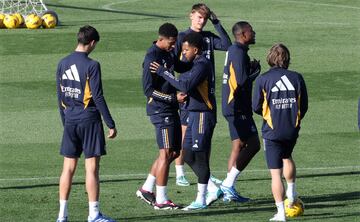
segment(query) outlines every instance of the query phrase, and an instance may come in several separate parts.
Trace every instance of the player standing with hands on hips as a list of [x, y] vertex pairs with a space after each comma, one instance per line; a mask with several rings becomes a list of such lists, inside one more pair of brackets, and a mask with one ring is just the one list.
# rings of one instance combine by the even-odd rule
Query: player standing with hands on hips
[[269, 221], [286, 221], [284, 201], [284, 186], [282, 182], [282, 173], [287, 183], [286, 195], [289, 201], [289, 208], [293, 205], [297, 195], [295, 188], [296, 170], [295, 162], [292, 158], [292, 153], [297, 140], [300, 128], [300, 124], [306, 113], [308, 108], [308, 97], [305, 82], [301, 74], [288, 70], [290, 62], [290, 53], [286, 46], [282, 44], [276, 44], [272, 46], [266, 60], [270, 66], [270, 70], [258, 77], [256, 81], [255, 86], [252, 106], [254, 111], [263, 117], [262, 136], [264, 140], [264, 147], [267, 164], [271, 174], [272, 180], [271, 188], [277, 209], [277, 213]]
[[108, 136], [111, 139], [116, 137], [117, 133], [114, 120], [112, 118], [103, 95], [100, 64], [96, 61], [89, 58], [88, 56], [95, 48], [100, 38], [99, 34], [96, 29], [90, 26], [81, 27], [77, 35], [78, 40], [78, 44], [74, 52], [60, 61], [58, 66], [56, 75], [58, 103], [61, 119], [64, 127], [64, 131], [60, 150], [60, 154], [64, 156], [63, 168], [59, 184], [59, 196], [60, 208], [57, 222], [68, 222], [68, 213], [67, 206], [73, 178], [81, 152], [85, 154], [86, 188], [89, 204], [89, 211], [88, 222], [113, 222], [114, 220], [101, 214], [99, 207], [99, 165], [101, 156], [106, 154], [104, 133], [101, 116], [110, 130]]

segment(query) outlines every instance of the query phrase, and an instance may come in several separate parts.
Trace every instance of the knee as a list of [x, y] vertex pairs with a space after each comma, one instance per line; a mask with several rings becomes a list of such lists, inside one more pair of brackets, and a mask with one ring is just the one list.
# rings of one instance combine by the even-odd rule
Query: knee
[[174, 151], [172, 151], [168, 149], [164, 149], [163, 152], [160, 152], [159, 158], [158, 158], [160, 162], [167, 164], [169, 164], [174, 158], [175, 155], [176, 157], [176, 152]]

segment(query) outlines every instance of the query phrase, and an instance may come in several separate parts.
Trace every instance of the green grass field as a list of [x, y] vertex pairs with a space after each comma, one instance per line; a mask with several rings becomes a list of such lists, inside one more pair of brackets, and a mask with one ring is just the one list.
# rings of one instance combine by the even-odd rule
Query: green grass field
[[[145, 98], [142, 91], [141, 78], [141, 66], [146, 50], [156, 38], [159, 25], [165, 22], [174, 23], [180, 31], [189, 28], [188, 12], [195, 1], [155, 0], [47, 0], [48, 8], [57, 11], [62, 25], [52, 30], [0, 29], [0, 221], [55, 221], [58, 213], [58, 179], [62, 165], [62, 158], [58, 153], [62, 131], [62, 127], [57, 108], [55, 84], [55, 72], [58, 61], [75, 49], [77, 28], [86, 24], [94, 25], [100, 32], [101, 40], [91, 57], [99, 61], [102, 66], [105, 97], [119, 130], [119, 137], [108, 143], [108, 155], [102, 159], [101, 180], [101, 208], [104, 213], [120, 221], [268, 221], [275, 211], [270, 186], [270, 177], [266, 167], [263, 152], [259, 152], [239, 178], [237, 189], [244, 195], [252, 198], [253, 202], [246, 204], [225, 204], [219, 201], [206, 210], [186, 213], [181, 211], [159, 212], [135, 198], [135, 192], [143, 182], [157, 153], [153, 127], [145, 113]], [[223, 1], [207, 0], [207, 4], [218, 16], [229, 33], [233, 24], [240, 20], [248, 20], [256, 31], [257, 44], [251, 47], [250, 56], [261, 60], [263, 71], [268, 69], [265, 58], [268, 50], [273, 43], [281, 41], [287, 45], [291, 51], [292, 61], [290, 68], [303, 74], [309, 91], [309, 111], [302, 124], [302, 129], [294, 154], [298, 169], [297, 189], [306, 206], [305, 215], [289, 221], [350, 221], [360, 221], [360, 139], [357, 124], [357, 105], [360, 94], [360, 0], [233, 0]], [[219, 110], [218, 124], [213, 139], [211, 169], [217, 177], [224, 179], [230, 147], [227, 125]], [[83, 159], [76, 174], [69, 204], [70, 221], [85, 221], [88, 213], [87, 199], [84, 183]], [[168, 190], [169, 197], [177, 203], [187, 205], [195, 198], [196, 178], [188, 167], [187, 171], [192, 187], [175, 187], [174, 170], [172, 165]], [[220, 88], [225, 52], [216, 52], [217, 96], [219, 105], [221, 92]], [[215, 31], [210, 22], [205, 29]], [[260, 130], [261, 119], [256, 117], [257, 125]]]

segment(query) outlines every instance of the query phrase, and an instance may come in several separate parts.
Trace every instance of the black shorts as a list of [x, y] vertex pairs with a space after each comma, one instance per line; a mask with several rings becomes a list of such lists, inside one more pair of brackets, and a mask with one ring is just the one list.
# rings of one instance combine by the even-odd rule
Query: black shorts
[[181, 127], [179, 115], [175, 114], [171, 114], [167, 115], [163, 115], [165, 116], [158, 115], [154, 115], [150, 116], [150, 119], [155, 128], [156, 134], [156, 138], [159, 149], [168, 148], [173, 150], [176, 151], [181, 149]]
[[64, 127], [64, 131], [60, 150], [60, 154], [66, 157], [73, 158], [79, 158], [84, 151], [85, 158], [89, 158], [94, 157], [101, 156], [106, 154], [105, 145], [105, 138], [104, 133], [103, 126], [101, 121], [95, 120], [97, 121], [92, 121], [84, 122], [76, 124], [71, 124], [65, 123]]
[[279, 169], [283, 168], [283, 159], [287, 159], [291, 157], [294, 147], [296, 143], [296, 140], [290, 141], [276, 141], [264, 139], [264, 149], [268, 168], [271, 169]]
[[180, 109], [179, 111], [180, 113], [180, 117], [181, 125], [186, 126], [188, 125], [189, 121], [189, 111], [184, 109]]
[[189, 123], [187, 128], [185, 134], [183, 145], [184, 149], [192, 149], [192, 151], [209, 151], [211, 148], [211, 141], [213, 133], [216, 123], [216, 114], [209, 112], [193, 112], [189, 111]]
[[238, 139], [239, 139], [244, 142], [246, 142], [250, 137], [254, 135], [258, 135], [258, 131], [257, 130], [256, 125], [252, 117], [253, 116], [237, 115], [235, 116], [225, 116], [226, 119], [228, 123], [230, 134], [231, 139], [232, 141]]

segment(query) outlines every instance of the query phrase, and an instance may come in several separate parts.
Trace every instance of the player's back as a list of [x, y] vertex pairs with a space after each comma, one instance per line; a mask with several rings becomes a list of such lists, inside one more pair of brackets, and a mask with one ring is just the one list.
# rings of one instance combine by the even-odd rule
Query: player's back
[[268, 112], [267, 120], [267, 124], [263, 126], [263, 133], [264, 138], [269, 139], [289, 140], [294, 139], [298, 136], [298, 132], [300, 128], [300, 121], [307, 110], [307, 95], [304, 80], [300, 74], [283, 68], [271, 68], [269, 71], [260, 76], [258, 80], [262, 88], [266, 106], [263, 106], [263, 114]]
[[76, 51], [64, 58], [59, 63], [57, 73], [57, 77], [61, 102], [64, 108], [65, 120], [67, 122], [80, 122], [85, 120], [100, 119], [100, 113], [96, 108], [93, 99], [93, 93], [91, 88], [96, 88], [89, 85], [91, 84], [100, 88], [99, 89], [102, 93], [100, 77], [101, 79], [100, 67], [99, 63], [89, 58], [86, 52], [76, 52]]

